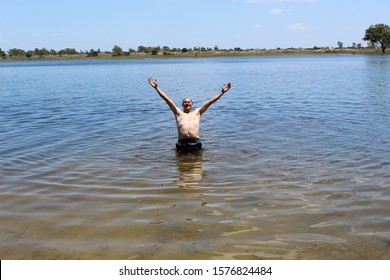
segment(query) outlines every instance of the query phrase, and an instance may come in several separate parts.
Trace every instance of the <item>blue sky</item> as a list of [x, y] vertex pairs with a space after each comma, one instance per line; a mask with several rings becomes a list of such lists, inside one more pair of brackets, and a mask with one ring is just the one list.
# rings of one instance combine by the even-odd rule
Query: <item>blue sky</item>
[[344, 46], [349, 46], [353, 43], [362, 43], [365, 47], [367, 43], [361, 40], [366, 29], [372, 24], [383, 23], [390, 25], [390, 1], [386, 0], [126, 0], [112, 0], [108, 1], [90, 0], [67, 0], [63, 1], [43, 0], [0, 0], [0, 48], [7, 50], [14, 48], [28, 49], [43, 48], [59, 50], [65, 48], [75, 48], [79, 50], [101, 49], [102, 51], [111, 50], [115, 44], [125, 49], [141, 46], [168, 46], [172, 48], [214, 47], [216, 45], [220, 48], [276, 48], [326, 46], [336, 47], [338, 41], [344, 42]]

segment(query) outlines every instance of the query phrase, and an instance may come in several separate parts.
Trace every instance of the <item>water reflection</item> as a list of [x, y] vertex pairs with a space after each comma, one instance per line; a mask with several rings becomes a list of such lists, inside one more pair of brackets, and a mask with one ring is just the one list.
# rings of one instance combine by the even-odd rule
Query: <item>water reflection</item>
[[203, 169], [203, 152], [198, 153], [200, 154], [195, 154], [191, 153], [183, 154], [176, 153], [176, 161], [178, 173], [178, 180], [174, 182], [181, 188], [198, 188], [201, 181], [205, 175]]
[[390, 59], [387, 59], [387, 57], [380, 56], [365, 60], [366, 64], [365, 63], [366, 68], [364, 72], [366, 74], [367, 80], [365, 84], [365, 90], [370, 93], [371, 97], [387, 98], [389, 93], [390, 85], [388, 77], [390, 72]]

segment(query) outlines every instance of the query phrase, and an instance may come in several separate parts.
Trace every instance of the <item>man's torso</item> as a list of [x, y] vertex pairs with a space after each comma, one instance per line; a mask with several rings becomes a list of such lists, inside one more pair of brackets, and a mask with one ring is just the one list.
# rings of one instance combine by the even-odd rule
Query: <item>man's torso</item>
[[177, 126], [178, 132], [178, 139], [190, 139], [199, 140], [200, 120], [200, 114], [198, 110], [193, 111], [188, 113], [186, 113], [180, 110], [177, 114], [176, 117]]

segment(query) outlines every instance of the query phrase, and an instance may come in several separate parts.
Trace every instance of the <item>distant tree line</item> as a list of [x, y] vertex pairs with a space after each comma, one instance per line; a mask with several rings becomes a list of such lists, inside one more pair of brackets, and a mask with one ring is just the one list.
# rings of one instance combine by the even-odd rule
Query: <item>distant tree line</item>
[[[183, 48], [171, 48], [167, 46], [159, 47], [161, 46], [139, 46], [137, 50], [130, 48], [125, 52], [119, 45], [115, 45], [110, 52], [104, 52], [106, 53], [110, 53], [114, 56], [127, 56], [136, 53], [142, 54], [157, 55], [161, 53], [164, 55], [172, 55], [177, 52], [187, 53], [188, 52], [200, 52], [219, 51], [218, 45], [213, 48], [205, 47]], [[84, 54], [88, 57], [96, 57], [101, 53], [101, 49], [94, 50], [94, 49], [82, 51], [78, 51], [74, 48], [66, 48], [59, 51], [53, 50], [55, 49], [47, 50], [46, 48], [30, 50], [26, 51], [22, 49], [15, 48], [11, 49], [6, 52], [0, 48], [0, 56], [5, 59], [7, 56], [15, 58], [23, 58], [25, 57], [30, 58], [34, 56], [45, 57], [43, 56], [54, 55], [62, 56], [65, 55], [75, 55]], [[234, 51], [242, 51], [242, 48], [234, 48]], [[222, 50], [220, 51], [230, 51], [228, 50]]]
[[[161, 46], [138, 46], [137, 50], [130, 48], [125, 52], [120, 46], [115, 45], [110, 52], [104, 52], [107, 53], [111, 53], [112, 56], [127, 56], [135, 53], [142, 54], [157, 55], [162, 53], [164, 55], [173, 55], [178, 52], [184, 53], [191, 52], [229, 51], [239, 52], [244, 50], [239, 47], [227, 50], [225, 49], [221, 49], [216, 45], [212, 48], [207, 47], [179, 48], [171, 48], [167, 46], [159, 47]], [[75, 55], [84, 54], [88, 57], [96, 57], [101, 53], [100, 49], [96, 50], [92, 49], [88, 51], [82, 51], [78, 52], [75, 48], [66, 48], [59, 51], [53, 50], [54, 49], [48, 50], [46, 48], [30, 50], [26, 51], [22, 49], [15, 48], [11, 49], [6, 52], [0, 48], [0, 57], [6, 59], [7, 55], [12, 58], [30, 58], [34, 56], [42, 57], [50, 55], [56, 55], [60, 56], [67, 55]], [[368, 48], [374, 48], [379, 47], [385, 54], [386, 48], [390, 47], [390, 26], [383, 24], [377, 24], [375, 25], [371, 25], [365, 32], [363, 40], [368, 41]], [[361, 44], [354, 43], [348, 48], [358, 49], [363, 48]], [[343, 49], [343, 43], [339, 40], [337, 43], [339, 49]], [[319, 49], [316, 45], [313, 49]], [[250, 51], [254, 49], [246, 49]]]
[[[69, 48], [63, 49], [57, 52], [55, 49], [48, 50], [45, 48], [40, 49], [36, 48], [35, 50], [30, 50], [26, 51], [22, 49], [14, 48], [7, 51], [9, 57], [17, 57], [22, 58], [20, 57], [25, 57], [29, 58], [35, 55], [41, 57], [49, 55], [60, 55], [58, 56], [67, 55], [71, 55], [80, 54], [73, 48]], [[7, 53], [0, 48], [0, 56], [4, 58], [6, 57]]]

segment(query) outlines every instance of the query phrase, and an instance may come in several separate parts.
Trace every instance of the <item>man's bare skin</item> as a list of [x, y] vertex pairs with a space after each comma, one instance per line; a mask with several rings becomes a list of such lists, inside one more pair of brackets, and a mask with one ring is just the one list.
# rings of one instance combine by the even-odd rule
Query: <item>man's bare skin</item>
[[189, 98], [185, 98], [182, 103], [183, 110], [180, 109], [158, 86], [157, 80], [152, 77], [148, 78], [149, 83], [157, 92], [160, 96], [168, 105], [173, 113], [174, 113], [177, 125], [178, 135], [178, 140], [199, 140], [200, 136], [200, 118], [203, 113], [209, 108], [209, 106], [215, 102], [225, 93], [231, 88], [231, 83], [228, 83], [223, 86], [220, 92], [215, 95], [198, 108], [193, 111], [193, 101]]

